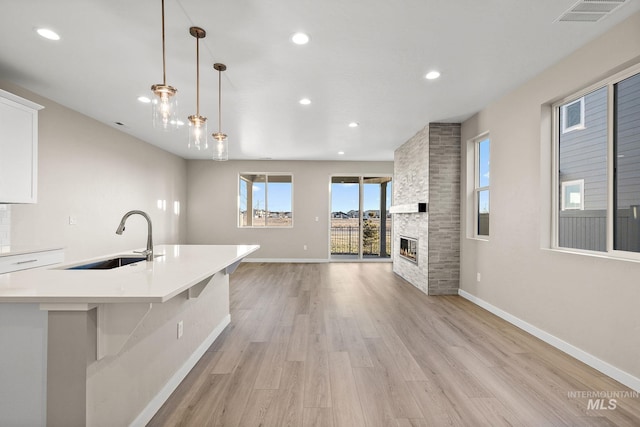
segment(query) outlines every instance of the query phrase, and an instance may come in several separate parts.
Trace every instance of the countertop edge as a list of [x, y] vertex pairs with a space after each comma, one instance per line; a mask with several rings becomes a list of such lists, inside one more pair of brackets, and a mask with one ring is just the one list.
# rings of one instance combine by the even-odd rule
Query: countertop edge
[[[0, 291], [0, 303], [35, 304], [90, 304], [163, 303], [168, 301], [206, 279], [211, 277], [224, 270], [231, 265], [242, 260], [252, 253], [259, 249], [260, 245], [159, 245], [157, 248], [179, 246], [207, 246], [212, 247], [217, 246], [224, 247], [226, 246], [243, 247], [247, 249], [240, 254], [235, 256], [231, 256], [223, 260], [212, 260], [210, 268], [203, 268], [200, 273], [181, 284], [170, 290], [166, 294], [146, 295], [125, 295], [121, 296], [111, 295], [100, 296], [82, 295], [78, 296], [66, 295], [2, 295]], [[60, 270], [60, 264], [48, 269], [53, 270]]]

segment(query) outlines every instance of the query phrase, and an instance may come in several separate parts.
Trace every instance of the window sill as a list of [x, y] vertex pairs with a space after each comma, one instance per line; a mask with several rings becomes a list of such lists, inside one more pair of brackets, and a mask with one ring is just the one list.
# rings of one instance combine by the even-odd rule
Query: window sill
[[635, 255], [631, 254], [627, 256], [621, 255], [613, 255], [609, 253], [601, 253], [590, 251], [585, 251], [576, 249], [564, 248], [542, 248], [543, 251], [547, 251], [551, 252], [591, 257], [617, 261], [623, 261], [636, 263], [640, 263], [640, 254]]
[[475, 236], [473, 237], [467, 237], [467, 240], [479, 241], [483, 242], [487, 242], [489, 241], [489, 237], [485, 237]]

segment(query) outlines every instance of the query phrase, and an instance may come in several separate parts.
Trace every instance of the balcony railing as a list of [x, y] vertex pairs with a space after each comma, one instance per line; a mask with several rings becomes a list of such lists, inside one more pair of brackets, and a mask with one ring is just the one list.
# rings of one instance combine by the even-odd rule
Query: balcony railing
[[[331, 226], [331, 254], [336, 255], [357, 255], [359, 251], [360, 231], [358, 226]], [[365, 231], [365, 238], [363, 244], [363, 256], [380, 256], [380, 235], [379, 224], [372, 224]], [[391, 253], [391, 229], [389, 225], [386, 231], [386, 254], [388, 257]]]

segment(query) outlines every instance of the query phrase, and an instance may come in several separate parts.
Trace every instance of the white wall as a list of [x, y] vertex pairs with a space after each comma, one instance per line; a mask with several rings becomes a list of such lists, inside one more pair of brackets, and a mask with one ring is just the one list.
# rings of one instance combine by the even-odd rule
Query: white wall
[[[550, 245], [551, 191], [551, 139], [550, 104], [631, 64], [640, 62], [640, 14], [636, 14], [611, 31], [495, 102], [462, 125], [462, 144], [485, 131], [491, 132], [491, 199], [490, 240], [486, 242], [470, 239], [470, 221], [463, 221], [461, 252], [461, 289], [598, 359], [629, 375], [627, 383], [640, 386], [640, 308], [640, 263], [599, 258], [548, 250]], [[462, 183], [466, 183], [467, 150], [463, 146]], [[467, 215], [468, 198], [462, 205], [462, 215]], [[483, 274], [481, 282], [476, 281], [476, 272]]]
[[[186, 237], [186, 219], [184, 213], [186, 201], [186, 160], [164, 151], [72, 110], [9, 83], [0, 81], [0, 88], [45, 106], [39, 115], [38, 203], [31, 205], [13, 205], [11, 209], [11, 247], [65, 246], [65, 260], [70, 261], [146, 246], [146, 221], [139, 216], [130, 217], [125, 233], [120, 237], [114, 233], [123, 214], [133, 208], [149, 212], [153, 222], [154, 243], [182, 243]], [[173, 201], [179, 201], [182, 206], [182, 216], [173, 215]], [[167, 211], [157, 209], [157, 200], [167, 200]], [[77, 225], [69, 225], [69, 216], [77, 217]]]
[[[359, 174], [373, 176], [393, 176], [393, 162], [340, 162], [318, 161], [239, 161], [217, 162], [191, 159], [188, 163], [188, 202], [187, 211], [189, 244], [260, 244], [262, 248], [250, 257], [266, 260], [327, 260], [329, 252], [330, 176], [335, 175], [348, 175]], [[293, 228], [273, 229], [237, 228], [238, 196], [238, 175], [245, 172], [284, 172], [293, 174]], [[307, 251], [302, 250], [307, 245]]]

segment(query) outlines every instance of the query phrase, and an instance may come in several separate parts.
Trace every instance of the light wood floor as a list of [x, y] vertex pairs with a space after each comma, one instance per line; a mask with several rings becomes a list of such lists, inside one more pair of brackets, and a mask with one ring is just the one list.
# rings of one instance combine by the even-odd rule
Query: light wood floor
[[457, 296], [428, 297], [392, 273], [390, 264], [270, 264], [244, 263], [231, 277], [231, 323], [148, 425], [155, 426], [374, 426], [417, 427], [451, 425], [476, 426], [640, 426], [640, 398], [617, 398], [615, 409], [588, 409], [588, 397], [570, 397], [570, 391], [630, 391], [626, 387]]

